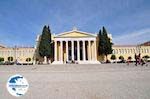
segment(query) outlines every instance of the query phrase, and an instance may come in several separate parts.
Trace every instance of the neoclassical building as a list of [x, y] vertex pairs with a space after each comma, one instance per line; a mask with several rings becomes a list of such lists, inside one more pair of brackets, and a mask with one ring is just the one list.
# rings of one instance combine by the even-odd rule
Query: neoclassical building
[[73, 60], [74, 61], [80, 64], [84, 63], [88, 64], [86, 63], [100, 63], [97, 60], [97, 42], [96, 44], [97, 40], [96, 38], [97, 36], [95, 35], [90, 33], [79, 31], [75, 28], [71, 31], [70, 31], [62, 33], [59, 34], [54, 36], [54, 38], [53, 38], [55, 51], [54, 56], [54, 62], [52, 63], [56, 64], [60, 64], [68, 62]]
[[[77, 30], [77, 28], [73, 28], [73, 30], [66, 32], [60, 33], [56, 35], [52, 35], [52, 40], [54, 44], [54, 58], [51, 62], [53, 63], [51, 64], [65, 64], [68, 62], [74, 61], [75, 63], [82, 64], [98, 64], [105, 59], [101, 56], [98, 55], [98, 51], [97, 49], [98, 45], [98, 41], [97, 34], [89, 33]], [[13, 57], [13, 61], [17, 60], [18, 62], [22, 63], [26, 63], [26, 59], [29, 58], [31, 58], [31, 63], [38, 63], [38, 61], [43, 61], [43, 59], [39, 57], [38, 52], [38, 47], [40, 40], [40, 35], [38, 35], [36, 41], [35, 47], [7, 47], [3, 45], [0, 45], [0, 57], [5, 59], [4, 60], [4, 61], [8, 61], [8, 57]], [[135, 60], [134, 57], [135, 54], [137, 54], [141, 53], [141, 57], [145, 56], [146, 55], [150, 56], [150, 47], [149, 43], [145, 43], [147, 44], [139, 45], [113, 45], [112, 47], [113, 51], [112, 54], [108, 55], [108, 59], [111, 60], [111, 56], [113, 53], [116, 57], [116, 61], [119, 61], [119, 56], [123, 56], [126, 61], [129, 57], [131, 57], [133, 61]], [[108, 35], [111, 39], [112, 41], [112, 38], [111, 34], [108, 34]]]

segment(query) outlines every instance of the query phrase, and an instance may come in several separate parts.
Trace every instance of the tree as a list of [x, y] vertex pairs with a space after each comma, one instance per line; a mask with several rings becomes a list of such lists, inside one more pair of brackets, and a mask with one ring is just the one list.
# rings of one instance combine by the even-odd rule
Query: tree
[[108, 34], [104, 26], [102, 30], [102, 32], [100, 29], [98, 36], [99, 41], [98, 46], [98, 51], [99, 53], [97, 54], [101, 55], [105, 55], [106, 56], [106, 60], [108, 60], [107, 56], [109, 55], [107, 54], [111, 54], [113, 50], [112, 51], [112, 46], [113, 44], [107, 34]]
[[26, 58], [26, 61], [29, 62], [31, 61], [31, 58]]
[[3, 62], [4, 60], [4, 58], [0, 57], [0, 62]]
[[8, 57], [8, 61], [11, 62], [9, 61], [13, 61], [13, 57]]
[[130, 56], [129, 55], [128, 60], [131, 60], [133, 58]]
[[46, 26], [44, 26], [43, 29], [40, 41], [39, 46], [39, 55], [44, 58], [45, 55], [47, 58], [51, 58], [52, 56], [52, 52], [51, 39], [51, 32], [49, 28], [49, 25], [48, 27]]
[[145, 60], [149, 60], [147, 59], [150, 58], [150, 56], [146, 55], [141, 58], [144, 58]]
[[112, 56], [111, 54], [111, 59], [114, 60], [116, 60], [116, 56], [113, 54]]

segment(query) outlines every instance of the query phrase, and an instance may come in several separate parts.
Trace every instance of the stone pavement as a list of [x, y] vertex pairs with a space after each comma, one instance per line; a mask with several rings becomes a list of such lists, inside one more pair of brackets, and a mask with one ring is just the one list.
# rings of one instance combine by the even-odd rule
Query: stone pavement
[[6, 87], [6, 83], [9, 77], [15, 74], [20, 74], [24, 76], [28, 81], [29, 85], [29, 88], [27, 92], [24, 96], [20, 97], [20, 99], [149, 99], [150, 95], [150, 64], [148, 64], [149, 66], [148, 67], [144, 66], [134, 66], [134, 64], [130, 64], [128, 67], [126, 64], [110, 64], [80, 65], [76, 65], [72, 64], [72, 65], [67, 64], [65, 65], [50, 65], [20, 66], [21, 65], [15, 66], [4, 66], [0, 65], [0, 99], [16, 99], [16, 97], [10, 95], [7, 90]]

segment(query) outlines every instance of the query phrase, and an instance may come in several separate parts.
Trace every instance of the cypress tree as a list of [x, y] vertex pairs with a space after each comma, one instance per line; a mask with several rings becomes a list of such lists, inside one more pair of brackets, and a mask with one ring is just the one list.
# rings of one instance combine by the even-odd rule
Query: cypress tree
[[100, 29], [98, 36], [99, 40], [98, 45], [98, 53], [99, 55], [103, 55], [104, 49], [104, 39], [101, 31]]
[[39, 55], [44, 58], [45, 55], [47, 58], [51, 58], [52, 54], [51, 40], [51, 32], [49, 28], [49, 25], [48, 27], [46, 26], [44, 26], [43, 29], [40, 41], [39, 48]]
[[102, 29], [102, 32], [100, 29], [98, 36], [99, 40], [98, 49], [99, 55], [105, 55], [106, 56], [106, 60], [109, 60], [107, 58], [108, 54], [111, 54], [112, 52], [112, 44], [113, 44], [107, 34], [108, 34], [106, 29], [105, 28], [104, 26]]

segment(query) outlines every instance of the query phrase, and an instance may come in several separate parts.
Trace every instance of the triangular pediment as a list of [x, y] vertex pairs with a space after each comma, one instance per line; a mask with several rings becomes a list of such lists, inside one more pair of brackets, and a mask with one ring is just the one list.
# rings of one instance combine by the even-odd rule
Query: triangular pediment
[[59, 34], [54, 37], [59, 38], [78, 38], [81, 37], [79, 38], [86, 37], [97, 37], [93, 34], [87, 33], [86, 32], [76, 31], [69, 31], [71, 32], [66, 32]]

